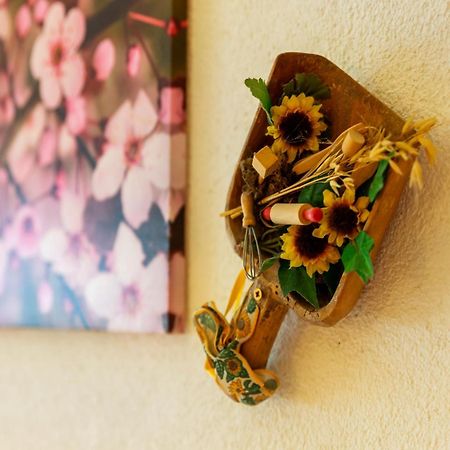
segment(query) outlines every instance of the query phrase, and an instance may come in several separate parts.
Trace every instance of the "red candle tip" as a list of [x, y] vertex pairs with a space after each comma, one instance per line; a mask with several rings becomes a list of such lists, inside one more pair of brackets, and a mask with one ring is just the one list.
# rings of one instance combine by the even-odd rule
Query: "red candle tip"
[[323, 213], [321, 208], [315, 207], [314, 208], [310, 208], [305, 210], [303, 213], [303, 217], [307, 220], [313, 223], [317, 223], [321, 221], [323, 217]]
[[262, 211], [262, 215], [263, 219], [267, 221], [267, 222], [271, 222], [270, 212], [271, 208], [272, 207], [267, 207]]

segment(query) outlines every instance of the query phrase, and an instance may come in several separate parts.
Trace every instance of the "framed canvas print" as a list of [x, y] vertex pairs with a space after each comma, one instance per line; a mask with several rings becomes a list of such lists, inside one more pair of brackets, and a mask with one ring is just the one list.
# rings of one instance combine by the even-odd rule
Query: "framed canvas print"
[[186, 0], [176, 1], [71, 0], [61, 1], [39, 0], [13, 1], [2, 0], [0, 4], [0, 326], [72, 328], [134, 332], [164, 332], [181, 331], [184, 325], [185, 265], [183, 232], [186, 179]]

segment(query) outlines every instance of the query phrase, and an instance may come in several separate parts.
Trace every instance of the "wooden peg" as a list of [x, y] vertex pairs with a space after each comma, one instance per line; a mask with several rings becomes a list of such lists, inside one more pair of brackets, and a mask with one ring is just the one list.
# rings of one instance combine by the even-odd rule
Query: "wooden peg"
[[365, 138], [362, 134], [355, 130], [350, 130], [345, 137], [342, 146], [342, 150], [344, 154], [348, 157], [352, 156], [363, 146], [365, 142]]
[[278, 158], [273, 152], [269, 146], [266, 146], [254, 154], [253, 158], [252, 165], [262, 179], [263, 179], [270, 175], [277, 169], [279, 162]]

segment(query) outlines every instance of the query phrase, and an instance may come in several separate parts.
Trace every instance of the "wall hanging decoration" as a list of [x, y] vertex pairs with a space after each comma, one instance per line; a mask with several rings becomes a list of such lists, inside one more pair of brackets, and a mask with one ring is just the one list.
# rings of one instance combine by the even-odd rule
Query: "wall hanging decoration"
[[[355, 305], [365, 285], [373, 276], [373, 263], [406, 183], [422, 186], [422, 171], [418, 156], [423, 149], [430, 163], [434, 162], [436, 150], [426, 133], [436, 124], [434, 118], [417, 121], [402, 119], [331, 62], [321, 56], [288, 52], [277, 57], [267, 84], [261, 79], [248, 79], [244, 82], [261, 104], [251, 128], [232, 179], [224, 214], [227, 230], [236, 253], [243, 259], [243, 271], [237, 279], [224, 315], [212, 301], [194, 314], [194, 322], [207, 356], [206, 368], [224, 392], [235, 401], [254, 406], [271, 396], [279, 385], [276, 375], [266, 368], [268, 357], [286, 312], [291, 308], [303, 319], [317, 325], [331, 326], [346, 316]], [[241, 301], [246, 276], [253, 282]], [[225, 317], [233, 310], [231, 320]]]
[[74, 1], [14, 0], [0, 3], [0, 326], [29, 326], [146, 332], [182, 331], [184, 323], [184, 213], [186, 178], [186, 1], [84, 0]]

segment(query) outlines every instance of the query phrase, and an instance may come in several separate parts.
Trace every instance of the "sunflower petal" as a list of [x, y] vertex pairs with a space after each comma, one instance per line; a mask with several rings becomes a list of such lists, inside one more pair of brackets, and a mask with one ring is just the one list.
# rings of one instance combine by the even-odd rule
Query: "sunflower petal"
[[295, 159], [297, 155], [298, 150], [294, 147], [290, 146], [287, 150], [288, 158], [288, 163], [292, 163]]
[[334, 202], [336, 198], [336, 195], [332, 192], [328, 190], [324, 190], [323, 195], [323, 202], [326, 207], [331, 207]]
[[353, 204], [355, 200], [355, 193], [354, 189], [349, 189], [347, 188], [344, 193], [342, 198], [346, 201], [351, 204]]
[[369, 197], [363, 196], [361, 197], [359, 197], [355, 205], [357, 209], [361, 211], [362, 210], [366, 208], [369, 204], [370, 200]]

